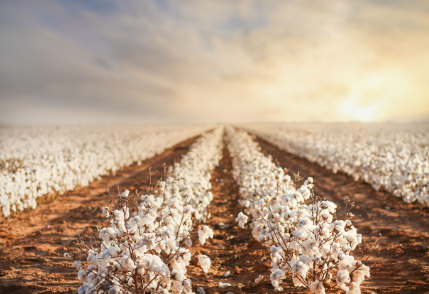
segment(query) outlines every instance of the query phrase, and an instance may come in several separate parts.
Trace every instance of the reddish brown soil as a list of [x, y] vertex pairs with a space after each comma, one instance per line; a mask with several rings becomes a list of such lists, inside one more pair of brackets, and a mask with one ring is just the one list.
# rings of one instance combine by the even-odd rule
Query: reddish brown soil
[[353, 222], [359, 233], [363, 234], [364, 242], [354, 254], [362, 260], [369, 252], [375, 239], [382, 233], [378, 250], [374, 251], [373, 255], [367, 263], [371, 265], [371, 278], [362, 284], [364, 292], [387, 293], [429, 293], [429, 209], [415, 204], [408, 204], [388, 193], [383, 191], [377, 192], [369, 185], [363, 182], [357, 182], [347, 175], [339, 173], [336, 174], [315, 164], [286, 152], [259, 138], [257, 140], [265, 155], [271, 155], [273, 159], [278, 165], [289, 170], [289, 175], [299, 172], [303, 179], [310, 176], [314, 177], [315, 187], [315, 195], [320, 196], [334, 202], [339, 206], [338, 211], [344, 208], [344, 200], [347, 196], [357, 205], [352, 211], [355, 215]]
[[98, 213], [93, 213], [89, 208], [108, 206], [110, 198], [108, 188], [113, 194], [117, 194], [118, 188], [133, 190], [137, 189], [142, 190], [146, 189], [149, 176], [149, 167], [151, 167], [152, 181], [155, 182], [164, 176], [164, 164], [171, 165], [183, 155], [191, 144], [195, 141], [196, 137], [187, 140], [167, 150], [154, 158], [144, 161], [141, 166], [134, 165], [120, 171], [114, 176], [108, 176], [92, 183], [87, 187], [76, 188], [70, 195], [60, 197], [48, 203], [41, 204], [36, 210], [24, 212], [13, 217], [0, 224], [0, 293], [72, 293], [78, 290], [79, 284], [77, 273], [70, 260], [66, 260], [63, 256], [65, 252], [77, 253], [78, 249], [69, 245], [70, 241], [65, 236], [64, 232], [73, 237], [77, 237], [95, 223]]

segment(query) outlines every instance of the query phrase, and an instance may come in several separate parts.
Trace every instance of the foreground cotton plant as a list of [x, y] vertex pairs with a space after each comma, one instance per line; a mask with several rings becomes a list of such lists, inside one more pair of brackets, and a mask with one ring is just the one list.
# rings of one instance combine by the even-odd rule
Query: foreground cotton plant
[[317, 199], [310, 204], [304, 204], [313, 196], [313, 178], [308, 178], [298, 190], [289, 175], [285, 175], [283, 170], [277, 167], [271, 160], [260, 152], [258, 146], [247, 133], [228, 128], [228, 147], [233, 157], [234, 176], [240, 186], [241, 198], [240, 203], [244, 208], [245, 213], [240, 212], [236, 220], [240, 227], [244, 227], [250, 217], [253, 237], [266, 246], [270, 248], [272, 264], [270, 279], [272, 284], [278, 292], [282, 290], [281, 284], [287, 275], [291, 275], [295, 286], [307, 288], [311, 293], [320, 294], [325, 293], [326, 289], [334, 289], [338, 287], [350, 294], [360, 293], [360, 285], [365, 277], [369, 277], [369, 268], [359, 261], [355, 261], [352, 252], [362, 241], [361, 235], [357, 233], [350, 220], [353, 215], [349, 212], [345, 214], [345, 218], [341, 220], [333, 220], [336, 207], [334, 203]]
[[[79, 294], [88, 293], [141, 293], [149, 292], [164, 293], [191, 293], [191, 281], [186, 277], [187, 267], [191, 259], [191, 251], [185, 247], [185, 242], [190, 238], [192, 230], [192, 214], [183, 201], [172, 203], [165, 202], [163, 197], [159, 195], [141, 195], [141, 202], [136, 211], [131, 214], [127, 204], [118, 209], [110, 212], [108, 208], [103, 209], [105, 215], [109, 215], [110, 226], [101, 229], [99, 233], [100, 247], [96, 249], [89, 249], [87, 259], [88, 267], [83, 270], [81, 262], [76, 262], [75, 266], [79, 269], [78, 278], [83, 283], [79, 290]], [[207, 264], [202, 267], [207, 271]]]
[[[128, 190], [123, 191], [116, 199], [116, 210], [106, 207], [102, 209], [102, 214], [110, 220], [109, 226], [99, 229], [98, 238], [100, 242], [99, 247], [87, 248], [87, 268], [82, 268], [82, 261], [76, 261], [75, 266], [79, 270], [78, 277], [82, 284], [78, 294], [89, 293], [192, 293], [191, 282], [186, 273], [192, 254], [188, 247], [192, 246], [191, 236], [193, 227], [193, 219], [204, 221], [208, 217], [207, 206], [213, 198], [210, 192], [210, 173], [218, 164], [221, 157], [223, 128], [219, 128], [210, 133], [204, 135], [192, 145], [189, 152], [175, 166], [165, 180], [158, 183], [153, 193], [139, 195], [139, 204], [133, 211], [129, 204], [136, 202], [135, 195], [131, 195]], [[213, 238], [213, 232], [208, 226], [202, 225], [198, 231], [198, 237], [204, 244], [207, 238]], [[207, 273], [211, 263], [209, 257], [200, 255], [199, 260], [203, 271]]]

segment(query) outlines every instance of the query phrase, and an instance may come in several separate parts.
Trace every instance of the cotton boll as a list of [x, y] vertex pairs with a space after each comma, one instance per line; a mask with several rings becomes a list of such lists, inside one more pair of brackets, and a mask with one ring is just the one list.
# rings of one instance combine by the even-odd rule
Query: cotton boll
[[206, 241], [206, 239], [211, 238], [213, 238], [214, 234], [212, 230], [208, 226], [204, 225], [199, 227], [198, 232], [199, 239], [202, 245], [204, 245]]
[[237, 217], [236, 220], [239, 224], [239, 227], [244, 228], [244, 225], [247, 223], [248, 219], [248, 215], [247, 217], [244, 213], [240, 212]]
[[208, 273], [208, 271], [211, 265], [211, 262], [209, 257], [205, 255], [199, 255], [198, 258], [199, 262], [201, 266], [201, 267], [205, 273]]
[[224, 288], [231, 287], [231, 285], [232, 284], [228, 283], [219, 282], [218, 288], [219, 287], [220, 288]]
[[183, 286], [187, 294], [188, 293], [192, 293], [192, 289], [191, 282], [189, 279], [185, 279], [183, 282]]
[[325, 294], [325, 289], [322, 282], [318, 281], [317, 281], [310, 283], [310, 290], [312, 294]]
[[187, 247], [191, 247], [192, 245], [192, 240], [189, 238], [185, 240], [185, 244]]
[[197, 293], [200, 294], [205, 294], [205, 292], [203, 288], [202, 287], [198, 287], [200, 288], [197, 288]]
[[74, 266], [77, 270], [81, 270], [82, 266], [81, 261], [76, 260], [73, 265], [74, 265]]
[[347, 294], [361, 294], [361, 292], [359, 284], [355, 282], [352, 282], [351, 284], [350, 282], [349, 289], [346, 293]]
[[123, 293], [122, 289], [118, 286], [114, 286], [110, 288], [107, 292], [107, 294], [121, 294]]
[[124, 256], [122, 259], [122, 265], [125, 270], [129, 271], [133, 271], [136, 267], [136, 265], [135, 265], [133, 260], [127, 256]]
[[345, 285], [350, 283], [350, 279], [349, 272], [348, 270], [342, 270], [337, 273], [337, 283], [340, 288], [345, 291], [347, 291], [350, 289]]
[[127, 198], [130, 192], [129, 190], [125, 190], [123, 193], [119, 194], [120, 197], [124, 197], [125, 198], [126, 196]]
[[258, 283], [262, 281], [264, 277], [263, 275], [259, 275], [258, 278], [255, 279], [255, 283]]
[[370, 269], [369, 267], [365, 265], [361, 265], [360, 267], [353, 272], [353, 281], [357, 283], [359, 285], [362, 283], [366, 276], [368, 279], [370, 276]]
[[276, 288], [280, 286], [281, 280], [285, 279], [285, 274], [281, 269], [277, 269], [273, 271], [272, 272], [270, 276], [271, 284]]
[[103, 207], [102, 211], [102, 215], [107, 218], [110, 216], [110, 208], [108, 207]]
[[306, 231], [302, 230], [295, 230], [293, 234], [296, 239], [300, 240], [304, 240], [308, 238], [308, 235]]

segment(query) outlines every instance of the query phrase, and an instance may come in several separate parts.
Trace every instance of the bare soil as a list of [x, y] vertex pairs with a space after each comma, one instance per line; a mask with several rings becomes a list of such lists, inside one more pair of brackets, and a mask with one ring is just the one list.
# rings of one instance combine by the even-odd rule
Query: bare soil
[[[80, 285], [71, 262], [63, 257], [64, 251], [74, 253], [64, 235], [64, 230], [71, 236], [77, 236], [87, 231], [97, 215], [87, 208], [108, 206], [110, 199], [107, 187], [116, 194], [117, 188], [145, 190], [150, 168], [153, 182], [163, 177], [164, 164], [171, 165], [183, 155], [196, 138], [192, 138], [179, 144], [160, 155], [146, 161], [140, 166], [132, 166], [83, 188], [78, 188], [68, 196], [58, 198], [49, 203], [42, 204], [38, 209], [17, 216], [0, 225], [0, 293], [74, 293]], [[368, 185], [341, 174], [334, 174], [328, 170], [280, 150], [267, 142], [257, 139], [266, 155], [271, 155], [281, 167], [288, 168], [291, 175], [299, 171], [302, 177], [314, 176], [316, 194], [334, 202], [342, 209], [344, 197], [348, 196], [356, 203], [354, 224], [364, 236], [364, 242], [356, 252], [357, 258], [364, 259], [372, 247], [374, 240], [382, 233], [379, 249], [375, 251], [367, 263], [371, 265], [371, 278], [363, 283], [363, 293], [429, 293], [429, 209], [406, 203], [385, 192], [376, 192]], [[211, 217], [207, 224], [214, 229], [215, 237], [207, 241], [203, 247], [195, 236], [191, 250], [194, 254], [187, 275], [192, 281], [194, 291], [202, 286], [207, 293], [274, 293], [269, 281], [270, 265], [269, 250], [253, 239], [250, 228], [240, 229], [234, 219], [241, 210], [237, 201], [239, 197], [238, 188], [231, 174], [232, 167], [230, 155], [224, 147], [222, 161], [212, 174], [212, 182], [214, 199], [209, 208]], [[203, 273], [197, 258], [198, 254], [205, 254], [211, 258], [212, 266], [207, 274]], [[306, 293], [303, 288], [293, 288], [289, 277], [283, 282], [284, 293]], [[230, 283], [231, 287], [219, 289], [219, 282]], [[264, 275], [264, 280], [258, 284], [253, 281], [260, 275]], [[232, 276], [224, 277], [228, 270]], [[197, 228], [201, 223], [194, 223]]]

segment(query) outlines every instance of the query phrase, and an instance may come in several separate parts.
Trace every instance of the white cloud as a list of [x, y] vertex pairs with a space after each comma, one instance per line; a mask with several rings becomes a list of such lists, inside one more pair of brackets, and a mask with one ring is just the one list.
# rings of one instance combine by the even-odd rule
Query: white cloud
[[[0, 3], [0, 98], [9, 107], [0, 109], [0, 121], [8, 123], [11, 111], [23, 104], [65, 112], [59, 119], [75, 120], [71, 112], [93, 113], [95, 122], [111, 117], [133, 120], [196, 121], [331, 121], [355, 119], [372, 119], [379, 120], [429, 115], [428, 89], [426, 83], [429, 72], [428, 32], [429, 26], [428, 8], [424, 1], [394, 1], [387, 4], [377, 1], [340, 1], [318, 2], [303, 0], [299, 1], [106, 1], [64, 1], [52, 2], [17, 1]], [[14, 115], [14, 121], [31, 117], [31, 107], [25, 107], [26, 111]]]

